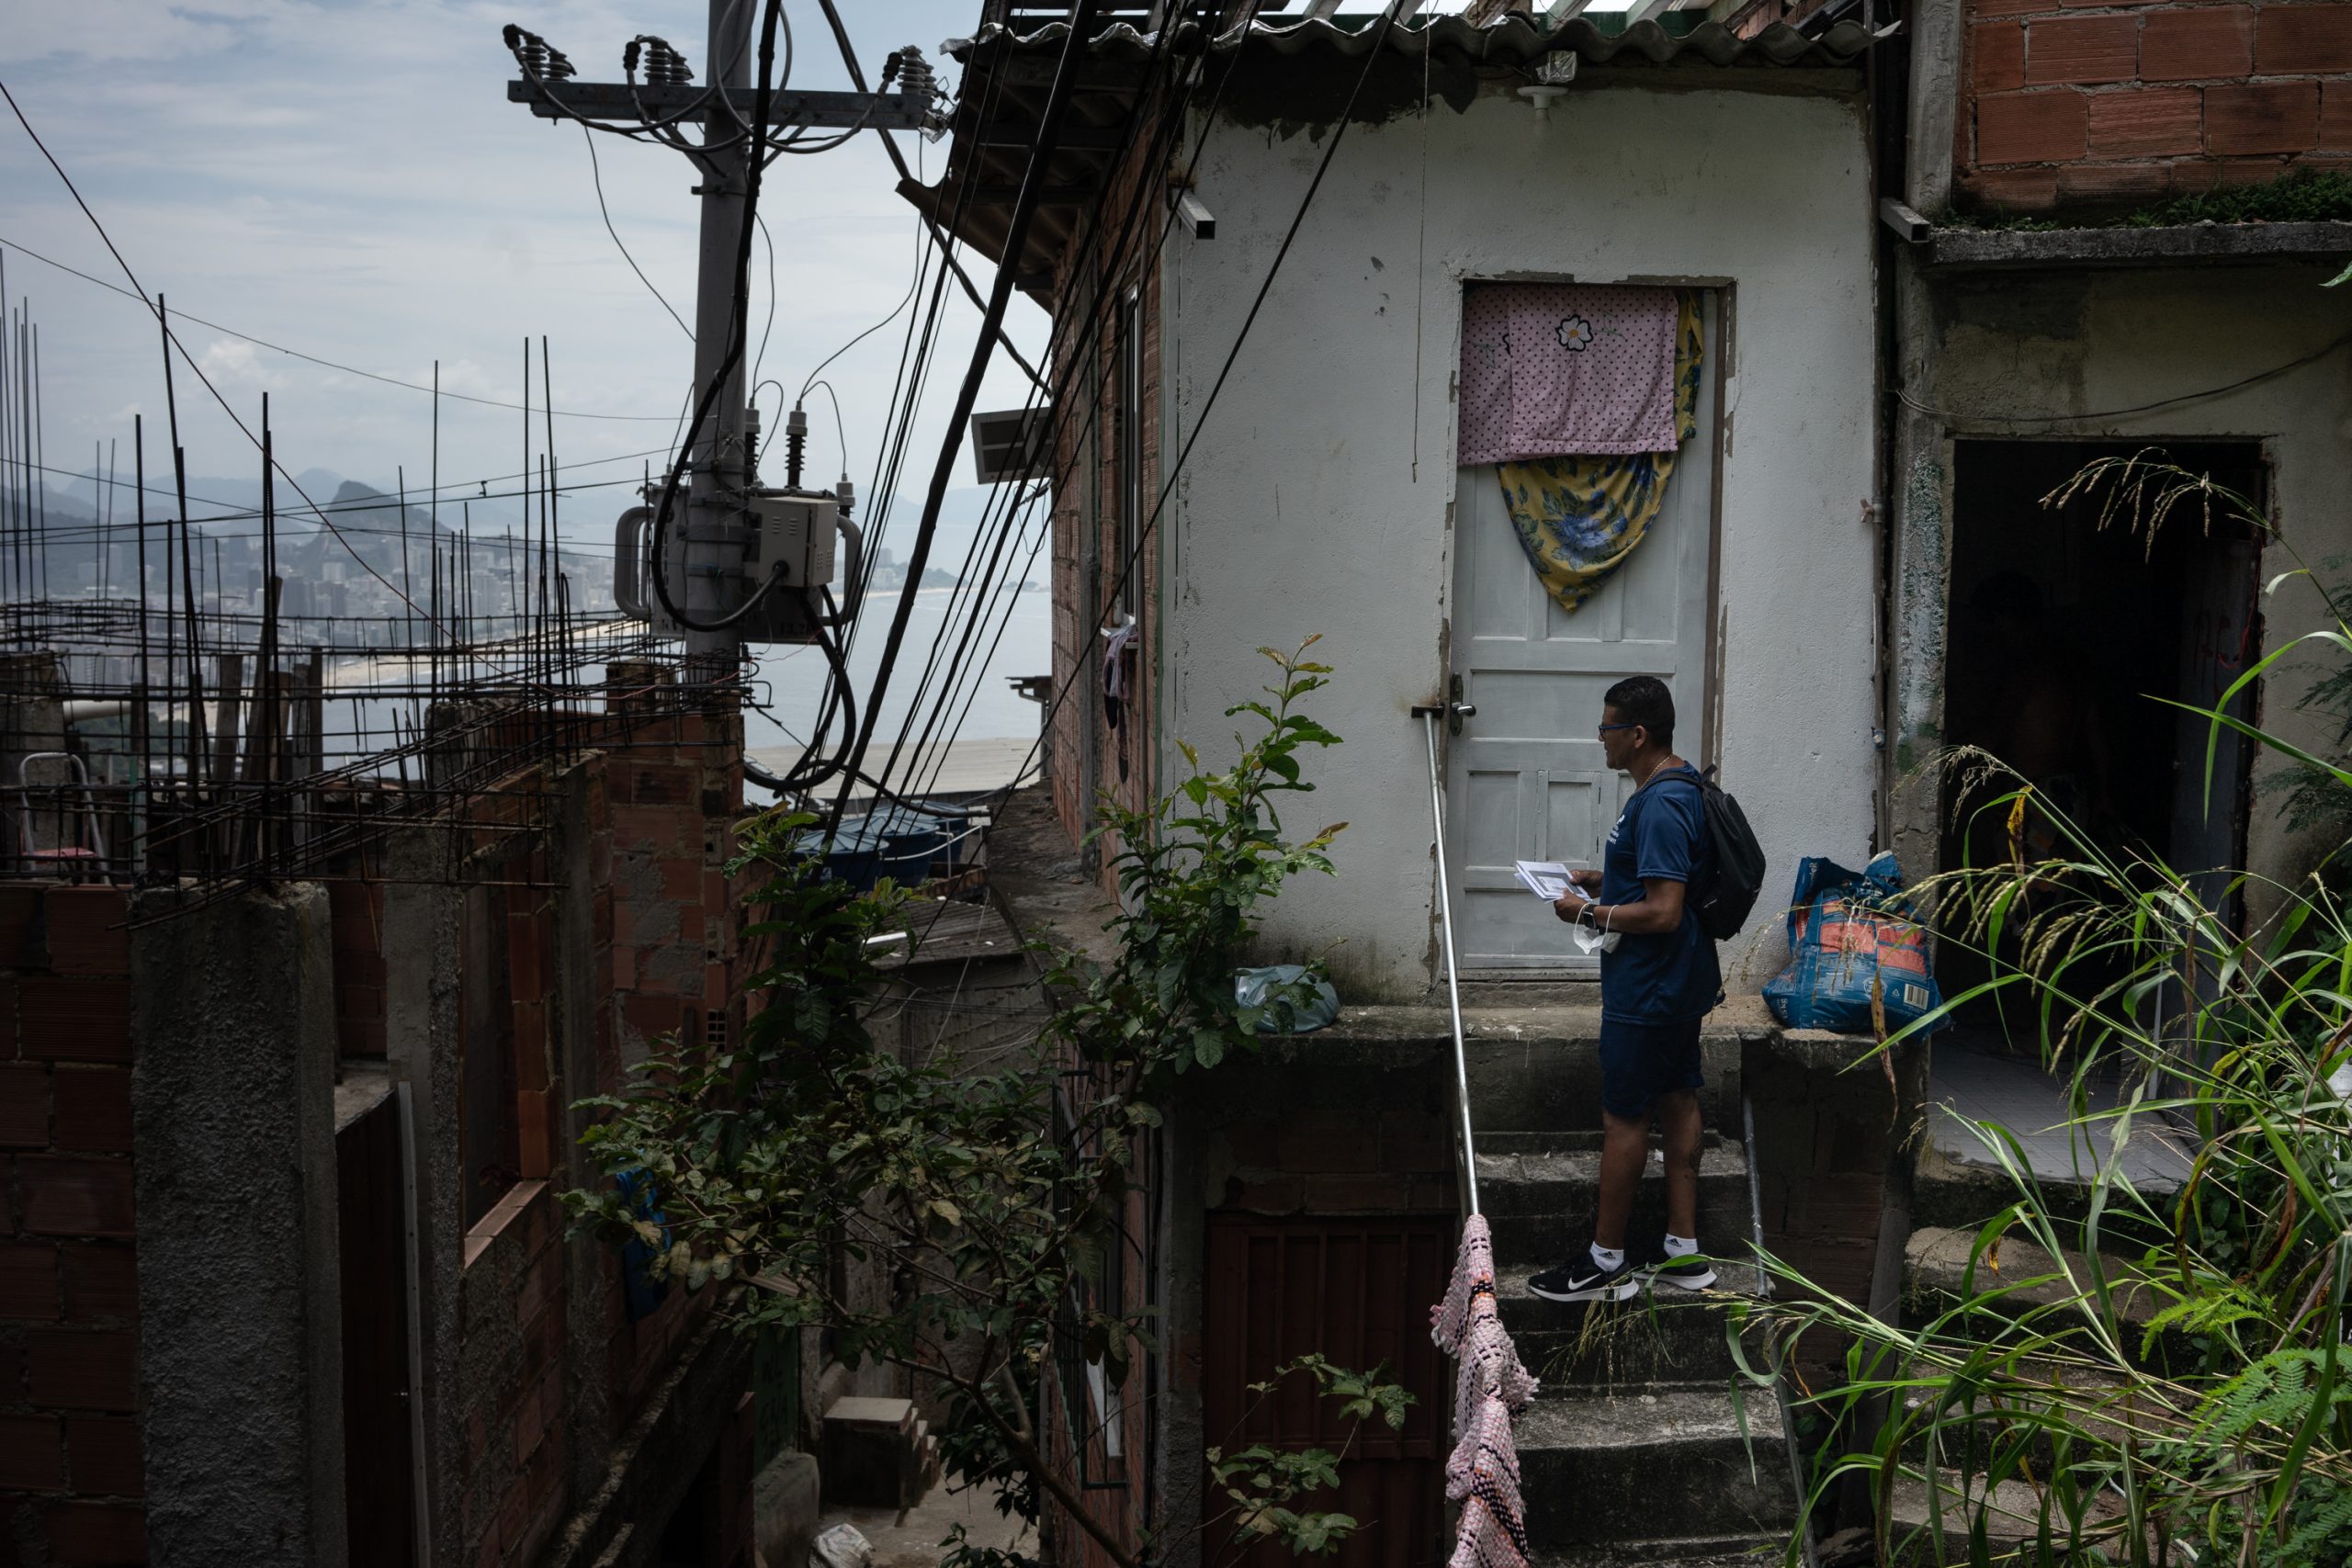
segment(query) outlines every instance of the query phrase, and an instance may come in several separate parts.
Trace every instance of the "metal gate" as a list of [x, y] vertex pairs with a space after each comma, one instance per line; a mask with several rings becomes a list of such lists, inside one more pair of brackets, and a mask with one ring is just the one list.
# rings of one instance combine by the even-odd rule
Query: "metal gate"
[[[1441, 1481], [1450, 1403], [1446, 1364], [1429, 1337], [1429, 1310], [1444, 1291], [1455, 1230], [1451, 1216], [1279, 1219], [1214, 1213], [1208, 1216], [1203, 1389], [1205, 1442], [1229, 1450], [1259, 1443], [1284, 1449], [1340, 1449], [1350, 1432], [1333, 1400], [1317, 1400], [1304, 1376], [1292, 1377], [1262, 1400], [1249, 1390], [1285, 1360], [1317, 1351], [1342, 1366], [1363, 1371], [1383, 1362], [1416, 1398], [1401, 1432], [1377, 1420], [1365, 1424], [1341, 1462], [1339, 1495], [1302, 1499], [1296, 1507], [1351, 1514], [1363, 1526], [1329, 1561], [1343, 1568], [1430, 1568], [1448, 1557]], [[1293, 1560], [1274, 1546], [1235, 1551], [1229, 1527], [1211, 1526], [1204, 1543], [1205, 1560], [1220, 1568], [1275, 1568]], [[1220, 1512], [1221, 1494], [1204, 1492], [1204, 1513]]]

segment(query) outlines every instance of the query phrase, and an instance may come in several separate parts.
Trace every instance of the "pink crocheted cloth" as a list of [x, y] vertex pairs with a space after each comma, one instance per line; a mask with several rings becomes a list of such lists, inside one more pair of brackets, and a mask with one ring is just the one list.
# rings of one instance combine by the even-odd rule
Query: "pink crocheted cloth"
[[1521, 1469], [1515, 1449], [1511, 1412], [1499, 1399], [1483, 1401], [1472, 1427], [1464, 1432], [1446, 1464], [1446, 1496], [1457, 1502], [1481, 1491], [1513, 1517], [1524, 1517], [1521, 1495]]
[[1679, 306], [1674, 289], [1660, 287], [1497, 283], [1471, 288], [1465, 297], [1459, 382], [1459, 463], [1464, 466], [1574, 455], [1621, 455], [1672, 451], [1679, 446], [1674, 412], [1675, 336]]
[[1485, 1294], [1474, 1300], [1470, 1326], [1463, 1341], [1458, 1370], [1454, 1430], [1465, 1438], [1472, 1430], [1482, 1404], [1488, 1399], [1498, 1401], [1513, 1416], [1525, 1409], [1537, 1393], [1538, 1381], [1524, 1369], [1499, 1318], [1492, 1294]]
[[1519, 1519], [1505, 1517], [1482, 1495], [1473, 1494], [1462, 1503], [1455, 1549], [1446, 1568], [1526, 1568], [1523, 1525]]
[[1521, 1363], [1498, 1311], [1491, 1232], [1483, 1216], [1473, 1214], [1465, 1224], [1445, 1299], [1431, 1308], [1431, 1337], [1443, 1351], [1458, 1359], [1454, 1429], [1458, 1439], [1446, 1464], [1447, 1495], [1461, 1504], [1456, 1547], [1447, 1568], [1526, 1568], [1525, 1513], [1511, 1423], [1534, 1397], [1538, 1383]]
[[1495, 1272], [1490, 1229], [1485, 1216], [1474, 1213], [1465, 1221], [1456, 1262], [1444, 1299], [1431, 1309], [1431, 1340], [1449, 1357], [1455, 1355], [1469, 1326], [1472, 1302], [1480, 1292], [1491, 1297], [1495, 1290]]

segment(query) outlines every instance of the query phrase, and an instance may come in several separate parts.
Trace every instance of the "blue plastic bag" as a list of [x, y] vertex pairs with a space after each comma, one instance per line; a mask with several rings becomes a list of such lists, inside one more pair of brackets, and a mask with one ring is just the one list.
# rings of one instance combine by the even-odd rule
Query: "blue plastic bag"
[[1943, 1005], [1933, 974], [1928, 932], [1914, 918], [1894, 854], [1884, 852], [1858, 874], [1823, 857], [1806, 857], [1799, 865], [1786, 923], [1792, 955], [1788, 965], [1762, 989], [1773, 1015], [1785, 1026], [1853, 1034], [1877, 1034], [1880, 1013], [1890, 1034]]
[[1264, 1009], [1256, 1027], [1259, 1033], [1307, 1033], [1335, 1021], [1340, 1006], [1335, 988], [1321, 976], [1310, 976], [1306, 965], [1286, 964], [1257, 968], [1243, 968], [1236, 972], [1235, 993], [1238, 1005]]

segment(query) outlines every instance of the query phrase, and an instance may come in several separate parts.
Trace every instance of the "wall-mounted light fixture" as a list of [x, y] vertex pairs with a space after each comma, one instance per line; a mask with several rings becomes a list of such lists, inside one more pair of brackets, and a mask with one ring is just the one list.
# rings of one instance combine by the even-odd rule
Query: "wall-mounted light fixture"
[[1518, 95], [1531, 101], [1540, 122], [1546, 122], [1552, 103], [1566, 95], [1568, 84], [1575, 79], [1578, 63], [1578, 56], [1570, 50], [1560, 50], [1544, 55], [1530, 70], [1531, 83], [1517, 89]]

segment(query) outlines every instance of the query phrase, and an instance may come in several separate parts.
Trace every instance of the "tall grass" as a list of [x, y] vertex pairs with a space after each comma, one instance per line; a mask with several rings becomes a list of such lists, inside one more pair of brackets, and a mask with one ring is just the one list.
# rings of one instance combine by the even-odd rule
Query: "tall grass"
[[[2012, 1128], [1960, 1119], [2010, 1182], [2012, 1201], [1984, 1219], [1967, 1247], [1958, 1288], [1915, 1296], [1902, 1327], [1879, 1321], [1774, 1259], [1768, 1266], [1799, 1289], [1739, 1308], [1733, 1345], [1763, 1319], [1772, 1363], [1743, 1362], [1759, 1381], [1788, 1373], [1796, 1336], [1826, 1329], [1849, 1347], [1841, 1384], [1798, 1397], [1842, 1425], [1817, 1467], [1809, 1514], [1858, 1472], [1874, 1490], [1882, 1562], [2339, 1568], [2352, 1560], [2352, 1364], [2344, 1344], [2352, 1252], [2352, 922], [2324, 877], [2278, 885], [2105, 845], [1981, 751], [1947, 757], [1997, 855], [1930, 877], [1920, 893], [1938, 912], [1939, 939], [1982, 953], [1991, 977], [1883, 1043], [1882, 1051], [1991, 995], [2030, 1029], [2090, 1149], [2086, 1201], [2052, 1205]], [[2102, 495], [2109, 520], [2148, 528], [2257, 515], [2243, 498], [2177, 469], [2136, 458], [2096, 465], [2070, 485]], [[2204, 713], [2213, 739], [2232, 729], [2352, 795], [2352, 773], [2231, 714], [2234, 700], [2291, 653], [2318, 651], [2352, 668], [2352, 626], [2332, 612], [2330, 626], [2271, 652]], [[2177, 1193], [2143, 1192], [2124, 1167], [2132, 1142], [2162, 1134], [2195, 1153]], [[2264, 913], [2244, 930], [2216, 911], [2221, 884]], [[2056, 829], [2056, 853], [2029, 859], [2022, 829], [2030, 816]], [[2217, 747], [2205, 758], [2209, 800]]]

